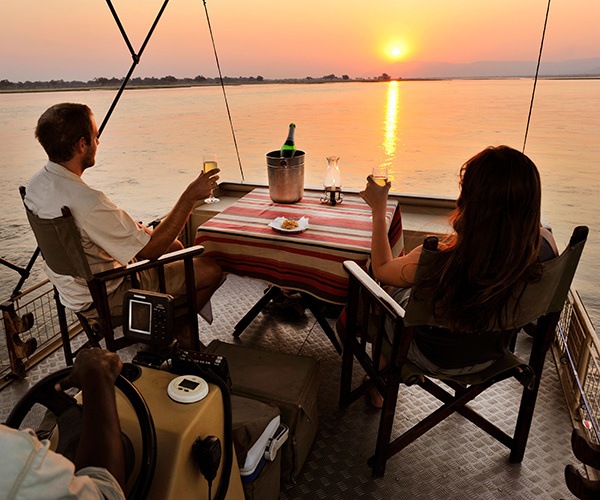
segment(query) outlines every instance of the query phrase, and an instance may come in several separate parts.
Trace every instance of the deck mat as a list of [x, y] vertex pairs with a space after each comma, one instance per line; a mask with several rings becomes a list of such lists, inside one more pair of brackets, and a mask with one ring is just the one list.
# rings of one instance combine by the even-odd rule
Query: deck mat
[[[341, 411], [337, 406], [341, 359], [308, 309], [303, 317], [296, 309], [279, 309], [272, 307], [257, 316], [237, 341], [231, 334], [235, 325], [265, 291], [265, 283], [230, 275], [213, 299], [214, 321], [212, 326], [200, 321], [200, 338], [206, 345], [214, 338], [233, 343], [285, 353], [309, 355], [319, 359], [322, 381], [318, 394], [319, 428], [310, 454], [295, 484], [282, 484], [279, 499], [469, 499], [573, 499], [564, 482], [564, 468], [569, 462], [578, 465], [569, 447], [572, 426], [552, 356], [548, 355], [524, 460], [521, 464], [508, 463], [509, 450], [459, 415], [451, 416], [389, 460], [384, 478], [373, 479], [366, 462], [373, 452], [380, 412], [361, 399]], [[515, 419], [515, 406], [520, 396], [518, 384], [505, 381], [482, 395], [474, 406], [485, 415], [494, 413], [497, 424], [511, 434]], [[401, 387], [394, 425], [394, 435], [399, 434], [437, 405], [436, 400], [417, 388]], [[29, 371], [25, 381], [12, 383], [2, 390], [0, 405], [0, 422], [5, 419], [13, 405], [34, 382], [65, 365], [61, 349]], [[529, 339], [524, 337], [518, 341], [517, 350], [527, 349]], [[121, 352], [124, 359], [131, 359], [135, 351], [130, 348]], [[361, 378], [360, 369], [355, 369], [356, 382]]]

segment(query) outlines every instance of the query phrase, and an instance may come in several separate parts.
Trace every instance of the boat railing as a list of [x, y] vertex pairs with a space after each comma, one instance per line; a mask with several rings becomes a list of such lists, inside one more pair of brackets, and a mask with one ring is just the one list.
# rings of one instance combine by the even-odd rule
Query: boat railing
[[[13, 380], [20, 380], [24, 378], [27, 370], [62, 345], [60, 330], [53, 288], [49, 281], [45, 279], [0, 304], [3, 319], [1, 323], [0, 350], [0, 389]], [[70, 336], [76, 335], [81, 329], [74, 314], [67, 310], [67, 323]]]
[[553, 348], [563, 389], [574, 425], [584, 431], [591, 442], [598, 444], [600, 440], [600, 432], [598, 426], [600, 422], [600, 342], [587, 312], [577, 291], [571, 290], [561, 316], [557, 329], [555, 342]]

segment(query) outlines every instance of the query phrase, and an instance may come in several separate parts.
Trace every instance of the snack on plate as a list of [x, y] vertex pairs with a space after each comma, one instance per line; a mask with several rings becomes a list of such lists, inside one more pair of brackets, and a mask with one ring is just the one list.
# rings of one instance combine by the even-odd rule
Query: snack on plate
[[298, 222], [295, 220], [286, 218], [282, 223], [281, 226], [282, 229], [292, 230], [298, 227]]

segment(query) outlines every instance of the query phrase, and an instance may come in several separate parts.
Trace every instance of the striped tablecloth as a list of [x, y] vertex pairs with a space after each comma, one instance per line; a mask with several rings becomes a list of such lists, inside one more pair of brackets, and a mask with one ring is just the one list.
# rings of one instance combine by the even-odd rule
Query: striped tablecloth
[[[322, 300], [341, 304], [346, 302], [348, 283], [347, 275], [342, 266], [343, 260], [352, 260], [365, 267], [370, 256], [371, 242], [371, 212], [367, 204], [357, 195], [344, 195], [343, 203], [334, 206], [321, 204], [320, 200], [322, 192], [306, 191], [302, 200], [294, 204], [280, 204], [272, 202], [267, 188], [256, 188], [198, 228], [195, 242], [205, 247], [204, 255], [214, 258], [226, 272], [259, 279], [280, 287], [306, 292]], [[397, 202], [390, 200], [387, 207], [390, 241], [395, 255], [400, 255], [403, 250], [401, 215]], [[274, 219], [282, 216], [288, 218], [308, 217], [309, 229], [300, 233], [284, 233], [267, 226]]]

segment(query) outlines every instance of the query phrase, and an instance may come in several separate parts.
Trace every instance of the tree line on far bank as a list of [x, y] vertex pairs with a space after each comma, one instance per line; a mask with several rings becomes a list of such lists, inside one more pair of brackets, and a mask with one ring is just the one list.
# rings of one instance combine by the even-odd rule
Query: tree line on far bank
[[[6, 79], [0, 80], [0, 90], [5, 91], [60, 89], [101, 88], [111, 88], [118, 87], [123, 83], [124, 78], [114, 78], [98, 77], [86, 82], [75, 80], [69, 81], [61, 80], [13, 82]], [[334, 74], [325, 75], [319, 78], [312, 77], [279, 79], [266, 79], [261, 76], [237, 77], [223, 77], [223, 83], [228, 84], [277, 83], [313, 83], [337, 81], [388, 81], [392, 79], [388, 74], [384, 73], [378, 77], [352, 79], [347, 74], [339, 77]], [[205, 77], [200, 75], [193, 78], [177, 78], [171, 75], [162, 77], [139, 77], [131, 78], [127, 86], [131, 87], [186, 86], [220, 84], [220, 79]]]

